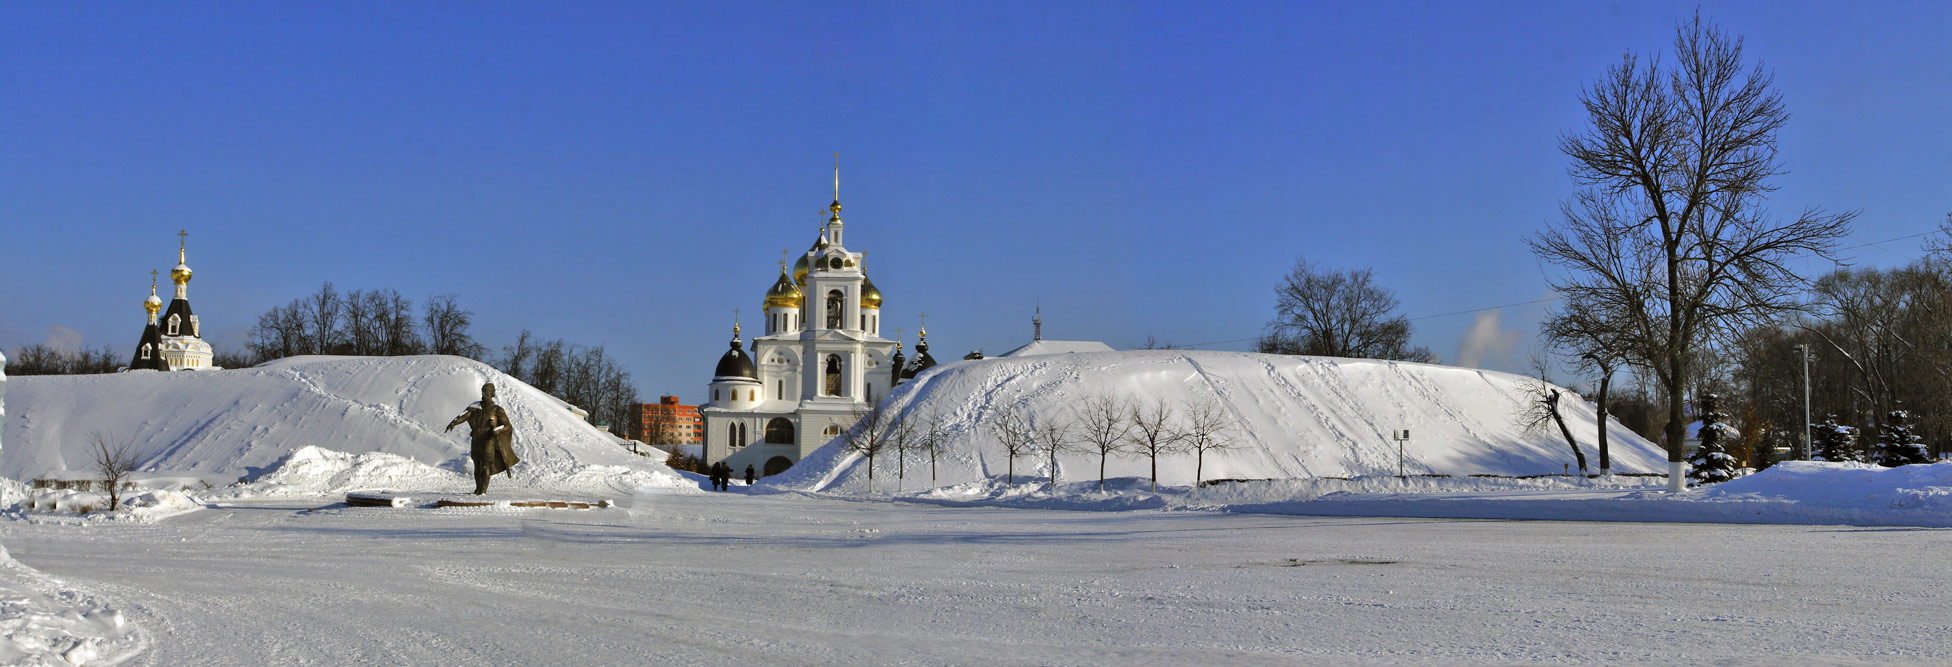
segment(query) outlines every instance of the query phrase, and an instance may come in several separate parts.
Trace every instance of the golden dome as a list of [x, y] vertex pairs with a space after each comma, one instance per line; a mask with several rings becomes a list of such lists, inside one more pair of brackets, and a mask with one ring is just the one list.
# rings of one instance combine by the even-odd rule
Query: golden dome
[[808, 274], [810, 270], [810, 261], [807, 255], [803, 255], [794, 266], [791, 275], [793, 281], [799, 285], [804, 285]]
[[763, 302], [763, 308], [769, 310], [775, 308], [802, 308], [803, 295], [793, 280], [784, 271], [776, 282], [768, 291]]
[[860, 307], [864, 309], [880, 309], [882, 302], [882, 295], [872, 282], [864, 276], [863, 281], [860, 300]]
[[186, 284], [192, 279], [192, 271], [186, 264], [181, 250], [180, 249], [179, 264], [172, 269], [170, 273], [172, 279], [175, 284], [182, 285]]
[[155, 292], [155, 287], [152, 283], [152, 292], [144, 302], [144, 309], [152, 318], [162, 309], [162, 302]]

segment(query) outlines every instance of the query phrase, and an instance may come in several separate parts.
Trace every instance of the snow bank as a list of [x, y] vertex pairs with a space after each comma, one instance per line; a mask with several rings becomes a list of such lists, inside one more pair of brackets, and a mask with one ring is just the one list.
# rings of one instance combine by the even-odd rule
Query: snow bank
[[[1405, 466], [1410, 473], [1531, 475], [1562, 472], [1574, 457], [1557, 432], [1523, 432], [1513, 421], [1523, 407], [1522, 377], [1508, 373], [1416, 363], [1206, 351], [1124, 351], [990, 359], [952, 363], [932, 369], [884, 400], [905, 419], [919, 421], [940, 413], [952, 437], [938, 463], [938, 475], [947, 485], [1005, 476], [1008, 459], [986, 424], [998, 409], [1012, 405], [1036, 419], [1070, 419], [1085, 398], [1104, 391], [1145, 404], [1161, 399], [1175, 405], [1206, 397], [1218, 398], [1234, 427], [1232, 450], [1207, 455], [1205, 479], [1275, 479], [1395, 475], [1399, 452], [1391, 431], [1409, 428], [1413, 437], [1404, 447]], [[762, 482], [787, 489], [857, 492], [867, 489], [865, 462], [831, 442], [783, 474]], [[1666, 457], [1657, 446], [1615, 423], [1608, 424], [1613, 470], [1620, 472], [1664, 471]], [[1593, 465], [1597, 467], [1596, 418], [1590, 405], [1570, 400], [1563, 405], [1567, 422]], [[1194, 456], [1178, 455], [1160, 461], [1160, 484], [1191, 487], [1194, 482]], [[1059, 456], [1060, 480], [1096, 479], [1096, 453]], [[1149, 475], [1146, 459], [1125, 456], [1110, 461], [1106, 474], [1117, 478]], [[1037, 456], [1016, 460], [1017, 476], [1049, 478], [1049, 464]], [[894, 470], [893, 454], [885, 454], [876, 465], [878, 478]], [[927, 456], [909, 454], [909, 470], [927, 469]]]
[[247, 369], [176, 373], [138, 372], [108, 375], [15, 378], [3, 437], [10, 447], [0, 462], [0, 475], [25, 481], [53, 473], [90, 470], [88, 450], [93, 434], [132, 440], [143, 455], [140, 471], [155, 475], [192, 475], [219, 482], [281, 474], [259, 488], [278, 494], [335, 493], [369, 483], [408, 487], [420, 483], [439, 484], [441, 490], [472, 490], [471, 478], [458, 488], [469, 455], [465, 424], [445, 433], [445, 425], [478, 397], [481, 383], [493, 382], [515, 429], [514, 449], [522, 459], [511, 480], [498, 476], [496, 485], [559, 492], [618, 494], [650, 487], [696, 487], [654, 459], [635, 455], [617, 445], [618, 439], [577, 418], [558, 400], [480, 362], [452, 356], [374, 357], [310, 357], [290, 358]]
[[1855, 512], [1942, 515], [1947, 526], [1952, 524], [1952, 463], [1921, 464], [1887, 468], [1868, 463], [1792, 461], [1773, 466], [1761, 472], [1723, 483], [1700, 488], [1684, 495], [1700, 501], [1747, 502], [1790, 502], [1808, 508]]
[[25, 665], [113, 664], [125, 661], [144, 648], [142, 636], [121, 613], [110, 608], [93, 595], [67, 586], [62, 582], [18, 563], [0, 549], [0, 664]]
[[1952, 463], [1885, 468], [1859, 463], [1787, 462], [1753, 475], [1676, 494], [1660, 492], [1661, 477], [1618, 479], [1611, 481], [1453, 479], [1433, 480], [1377, 478], [1350, 480], [1286, 480], [1218, 485], [1190, 493], [1171, 503], [1175, 507], [1275, 514], [1545, 520], [1952, 527]]

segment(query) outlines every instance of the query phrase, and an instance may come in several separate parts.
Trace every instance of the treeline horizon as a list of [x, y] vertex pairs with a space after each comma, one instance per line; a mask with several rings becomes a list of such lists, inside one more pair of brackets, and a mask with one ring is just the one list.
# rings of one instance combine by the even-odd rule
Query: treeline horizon
[[[244, 354], [214, 349], [213, 365], [232, 370], [290, 357], [307, 355], [374, 356], [451, 355], [482, 361], [536, 388], [589, 412], [590, 423], [607, 425], [613, 434], [624, 435], [637, 392], [628, 372], [601, 346], [588, 346], [557, 339], [542, 339], [526, 328], [496, 356], [471, 336], [473, 312], [463, 306], [457, 293], [430, 295], [416, 314], [415, 304], [392, 287], [341, 292], [328, 280], [316, 292], [263, 312], [249, 332]], [[7, 373], [22, 376], [114, 373], [126, 367], [130, 356], [117, 353], [112, 346], [68, 350], [44, 344], [21, 345], [8, 359]]]

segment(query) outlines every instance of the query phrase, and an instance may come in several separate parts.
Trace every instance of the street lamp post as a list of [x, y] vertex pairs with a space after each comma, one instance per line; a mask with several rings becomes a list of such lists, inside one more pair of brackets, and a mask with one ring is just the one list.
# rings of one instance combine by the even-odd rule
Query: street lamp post
[[1811, 392], [1809, 374], [1809, 347], [1803, 344], [1796, 344], [1792, 349], [1802, 355], [1804, 383], [1804, 425], [1805, 437], [1803, 441], [1803, 459], [1808, 460], [1812, 457], [1813, 445], [1811, 438], [1811, 417], [1810, 412]]

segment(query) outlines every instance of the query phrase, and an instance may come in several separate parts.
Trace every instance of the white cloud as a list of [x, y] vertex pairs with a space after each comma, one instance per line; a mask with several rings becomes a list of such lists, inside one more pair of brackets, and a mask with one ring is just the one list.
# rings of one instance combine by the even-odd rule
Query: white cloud
[[81, 350], [85, 339], [81, 333], [73, 329], [59, 325], [50, 325], [43, 342], [47, 346], [54, 349], [67, 352], [77, 352]]
[[1480, 313], [1461, 338], [1458, 348], [1458, 365], [1476, 368], [1511, 367], [1520, 339], [1520, 332], [1505, 330], [1501, 327], [1501, 311], [1496, 309]]

